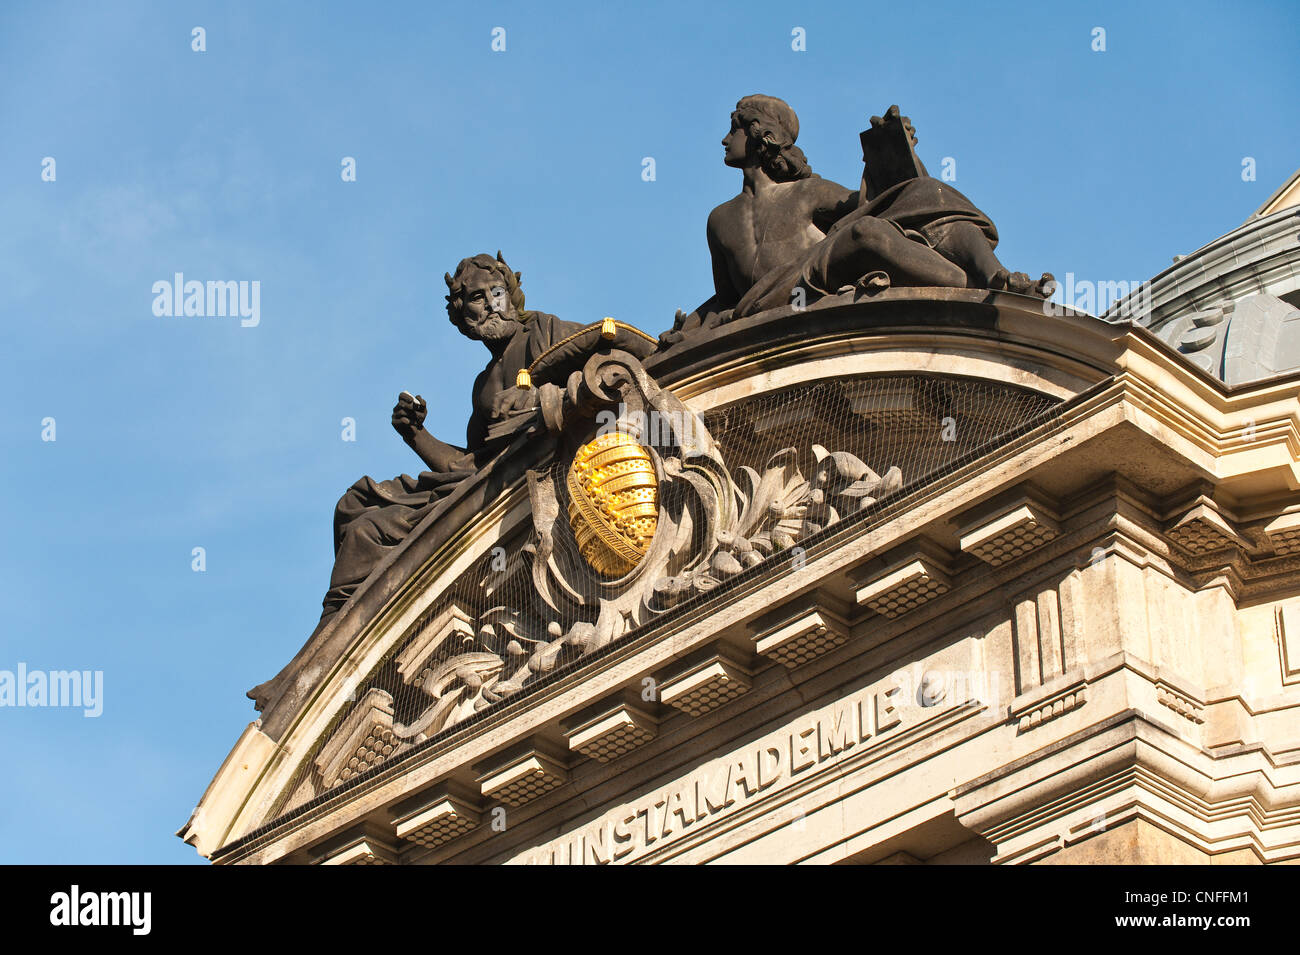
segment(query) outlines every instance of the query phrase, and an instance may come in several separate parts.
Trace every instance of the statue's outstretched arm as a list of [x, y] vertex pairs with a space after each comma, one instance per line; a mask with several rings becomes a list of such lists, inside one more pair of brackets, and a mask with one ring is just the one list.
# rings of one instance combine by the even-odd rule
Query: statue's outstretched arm
[[421, 396], [413, 396], [406, 392], [402, 392], [393, 411], [392, 422], [394, 428], [406, 443], [433, 472], [445, 472], [472, 468], [473, 457], [464, 449], [450, 445], [434, 437], [423, 426], [427, 411], [427, 405]]
[[407, 443], [427, 466], [431, 471], [444, 472], [469, 469], [473, 467], [473, 457], [464, 449], [450, 445], [436, 438], [422, 427]]

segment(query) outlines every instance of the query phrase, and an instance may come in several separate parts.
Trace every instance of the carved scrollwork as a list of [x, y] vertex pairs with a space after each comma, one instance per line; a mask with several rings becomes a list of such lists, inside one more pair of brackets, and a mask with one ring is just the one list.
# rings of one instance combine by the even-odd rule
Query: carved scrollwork
[[[761, 469], [742, 465], [733, 475], [703, 421], [649, 376], [636, 356], [617, 349], [595, 354], [562, 385], [543, 384], [538, 393], [539, 414], [556, 446], [551, 465], [528, 472], [533, 531], [508, 572], [532, 585], [508, 590], [532, 594], [524, 606], [499, 605], [471, 619], [454, 604], [433, 620], [434, 636], [419, 635], [397, 659], [404, 682], [419, 688], [430, 701], [413, 723], [392, 725], [398, 740], [418, 742], [513, 694], [568, 661], [590, 654], [696, 595], [706, 593], [902, 487], [902, 474], [896, 466], [879, 475], [855, 455], [810, 445], [815, 466], [810, 479], [799, 469], [800, 450], [789, 446], [770, 456]], [[618, 517], [629, 500], [620, 493], [654, 487], [654, 519], [637, 510], [635, 528]], [[614, 532], [622, 534], [623, 560], [615, 561], [592, 541]], [[437, 648], [456, 648], [442, 663], [428, 663]]]

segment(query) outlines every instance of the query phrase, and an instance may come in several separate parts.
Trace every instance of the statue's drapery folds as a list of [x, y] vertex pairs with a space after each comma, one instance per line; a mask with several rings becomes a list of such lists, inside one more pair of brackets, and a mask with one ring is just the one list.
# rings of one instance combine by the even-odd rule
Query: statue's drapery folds
[[734, 309], [735, 318], [790, 305], [797, 289], [803, 289], [808, 300], [835, 294], [843, 288], [875, 278], [878, 285], [948, 285], [962, 288], [968, 281], [967, 273], [953, 261], [964, 243], [987, 242], [990, 252], [999, 239], [994, 224], [961, 193], [937, 179], [920, 177], [896, 184], [836, 222], [828, 234], [799, 260], [783, 268], [771, 270], [748, 291]]

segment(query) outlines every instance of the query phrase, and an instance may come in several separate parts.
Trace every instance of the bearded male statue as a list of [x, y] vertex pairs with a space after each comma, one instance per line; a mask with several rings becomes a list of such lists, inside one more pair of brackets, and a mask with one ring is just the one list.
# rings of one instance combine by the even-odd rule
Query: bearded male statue
[[444, 443], [423, 428], [428, 405], [421, 396], [402, 393], [392, 413], [393, 427], [429, 469], [414, 479], [406, 474], [381, 482], [367, 476], [360, 479], [339, 499], [334, 518], [335, 562], [329, 588], [323, 602], [322, 624], [337, 612], [391, 549], [402, 542], [438, 502], [447, 496], [459, 482], [479, 470], [511, 440], [509, 431], [489, 439], [489, 426], [535, 404], [537, 391], [516, 387], [517, 374], [557, 343], [582, 327], [546, 313], [525, 310], [519, 272], [512, 272], [498, 251], [497, 258], [482, 254], [461, 260], [454, 275], [444, 276], [448, 286], [447, 311], [452, 324], [465, 336], [486, 345], [492, 357], [473, 384], [473, 407], [464, 448]]

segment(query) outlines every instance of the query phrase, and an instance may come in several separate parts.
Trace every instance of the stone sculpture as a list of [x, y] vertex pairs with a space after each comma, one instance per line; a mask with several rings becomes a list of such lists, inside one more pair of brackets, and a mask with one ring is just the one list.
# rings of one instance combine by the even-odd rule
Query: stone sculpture
[[[403, 391], [392, 413], [393, 427], [430, 470], [383, 481], [363, 476], [339, 499], [334, 518], [335, 563], [316, 633], [320, 632], [374, 570], [461, 482], [480, 471], [528, 426], [555, 443], [554, 458], [571, 462], [567, 476], [529, 472], [535, 533], [526, 562], [540, 607], [505, 607], [480, 615], [479, 648], [485, 699], [515, 691], [530, 674], [554, 667], [564, 647], [590, 653], [693, 593], [700, 593], [843, 517], [847, 510], [898, 487], [897, 468], [882, 477], [851, 455], [814, 448], [819, 464], [811, 482], [798, 473], [793, 448], [774, 457], [762, 473], [744, 467], [734, 479], [707, 431], [682, 426], [697, 420], [669, 391], [659, 388], [639, 363], [660, 343], [613, 319], [585, 327], [525, 308], [520, 279], [499, 254], [465, 258], [446, 280], [448, 318], [464, 336], [487, 345], [492, 357], [475, 382], [465, 447], [449, 445], [425, 431], [426, 402]], [[865, 171], [857, 193], [814, 174], [796, 141], [800, 127], [794, 109], [776, 97], [756, 95], [740, 99], [723, 142], [725, 163], [743, 172], [742, 192], [710, 213], [707, 231], [716, 293], [660, 339], [670, 345], [694, 330], [847, 291], [867, 293], [890, 286], [985, 288], [1046, 295], [1051, 276], [1036, 283], [1003, 267], [993, 252], [999, 236], [991, 221], [956, 189], [929, 176], [916, 155], [912, 123], [893, 106], [861, 135]], [[640, 434], [631, 413], [677, 422], [662, 442]], [[618, 436], [595, 436], [594, 414], [618, 408]], [[249, 692], [260, 708], [284, 688], [279, 677]]]
[[[904, 477], [896, 466], [880, 475], [852, 454], [810, 446], [818, 466], [811, 480], [799, 473], [794, 447], [778, 451], [761, 471], [741, 466], [733, 476], [709, 430], [667, 389], [658, 386], [635, 355], [609, 344], [586, 350], [591, 357], [565, 381], [539, 385], [539, 413], [554, 451], [552, 466], [528, 471], [533, 529], [520, 562], [507, 572], [527, 579], [531, 586], [507, 588], [526, 601], [493, 607], [473, 618], [454, 603], [444, 610], [397, 656], [402, 679], [425, 693], [425, 706], [411, 723], [391, 722], [392, 733], [403, 744], [416, 743], [514, 694], [562, 664], [594, 652], [695, 595], [706, 592], [900, 489]], [[610, 547], [589, 545], [602, 536]]]
[[743, 172], [742, 192], [711, 211], [706, 230], [713, 266], [715, 294], [687, 317], [679, 313], [673, 329], [662, 337], [668, 345], [696, 329], [849, 290], [868, 292], [891, 286], [927, 286], [1001, 289], [1045, 297], [1052, 291], [1050, 274], [1035, 282], [1023, 273], [1008, 271], [993, 253], [999, 237], [991, 220], [951, 185], [930, 177], [913, 150], [917, 140], [910, 122], [895, 106], [871, 120], [871, 128], [861, 134], [864, 156], [864, 177], [857, 193], [814, 174], [796, 142], [800, 126], [796, 114], [783, 100], [756, 94], [739, 100], [724, 140], [724, 163]]
[[518, 373], [555, 344], [581, 327], [544, 313], [525, 310], [519, 273], [512, 272], [499, 252], [495, 259], [485, 253], [461, 260], [454, 276], [446, 275], [448, 317], [459, 332], [487, 347], [492, 357], [473, 385], [473, 412], [468, 425], [466, 446], [457, 447], [444, 443], [423, 428], [428, 407], [422, 397], [403, 392], [392, 413], [393, 428], [430, 469], [415, 478], [405, 475], [379, 482], [368, 476], [361, 478], [339, 499], [334, 518], [335, 563], [322, 615], [322, 623], [337, 612], [389, 549], [401, 543], [432, 507], [503, 446], [507, 438], [495, 433], [489, 440], [489, 425], [528, 407], [535, 401], [535, 390], [516, 387]]

